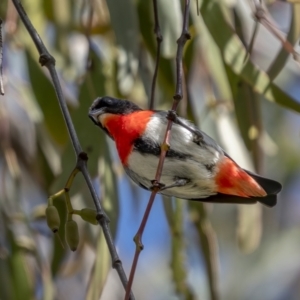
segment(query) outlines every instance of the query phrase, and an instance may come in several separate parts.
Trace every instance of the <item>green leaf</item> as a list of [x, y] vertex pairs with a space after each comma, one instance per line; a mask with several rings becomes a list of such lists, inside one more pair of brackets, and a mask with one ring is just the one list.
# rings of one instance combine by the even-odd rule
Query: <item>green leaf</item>
[[66, 219], [67, 212], [64, 195], [57, 198], [55, 199], [53, 203], [57, 209], [59, 214], [61, 224], [59, 229], [57, 233], [55, 234], [53, 234], [54, 245], [53, 248], [53, 256], [51, 262], [51, 267], [52, 275], [55, 276], [59, 270], [61, 266], [62, 261], [66, 253], [70, 249], [67, 247], [63, 248], [59, 239], [56, 235], [56, 234], [60, 235], [59, 236], [62, 240], [65, 235], [65, 228], [64, 223], [65, 225], [67, 217]]
[[32, 283], [33, 278], [29, 272], [29, 271], [26, 259], [25, 253], [16, 243], [14, 234], [11, 230], [7, 228], [7, 233], [11, 248], [11, 254], [8, 259], [8, 262], [12, 287], [12, 292], [14, 295], [12, 299], [16, 300], [27, 299], [33, 299], [33, 281]]
[[137, 38], [139, 34], [138, 29], [138, 18], [135, 6], [133, 1], [129, 0], [123, 0], [121, 1], [107, 1], [107, 5], [110, 13], [111, 25], [114, 31], [116, 39], [116, 44], [118, 45], [127, 52], [128, 56], [132, 55], [136, 59], [138, 55], [138, 40]]
[[197, 202], [190, 202], [189, 205], [190, 219], [192, 223], [195, 227], [197, 231], [199, 238], [201, 248], [203, 253], [205, 264], [206, 269], [206, 273], [208, 277], [210, 293], [210, 300], [219, 300], [218, 281], [217, 275], [218, 269], [217, 246], [217, 240], [216, 235], [213, 229], [206, 210], [205, 204]]
[[[156, 57], [156, 44], [155, 37], [153, 33], [149, 28], [154, 28], [153, 13], [152, 3], [149, 1], [143, 1], [139, 0], [138, 3], [138, 15], [139, 19], [140, 31], [142, 35], [144, 44], [146, 45], [148, 50], [153, 58], [154, 60]], [[175, 88], [174, 63], [173, 59], [168, 59], [160, 56], [160, 60], [158, 74], [158, 84], [157, 86], [161, 88], [163, 94], [161, 97], [162, 100], [171, 103], [174, 94]], [[151, 84], [151, 82], [148, 83]]]
[[220, 50], [224, 61], [232, 71], [251, 86], [255, 92], [264, 96], [268, 100], [279, 104], [295, 111], [300, 112], [300, 103], [283, 91], [272, 82], [266, 73], [262, 71], [249, 60], [244, 64], [244, 58], [246, 54], [246, 51], [240, 40], [229, 25], [226, 20], [225, 16], [222, 11], [222, 5], [219, 1], [211, 0], [212, 1], [204, 0], [201, 7], [201, 12], [204, 21]]
[[96, 254], [96, 259], [91, 275], [87, 290], [86, 300], [90, 300], [99, 299], [103, 290], [104, 286], [106, 282], [107, 276], [111, 268], [111, 260], [108, 248], [106, 244], [103, 232], [104, 231], [100, 231], [100, 236], [98, 239]]
[[[77, 135], [82, 147], [82, 150], [88, 154], [88, 169], [92, 176], [96, 176], [98, 169], [98, 159], [101, 150], [106, 143], [104, 135], [92, 122], [89, 118], [88, 115], [89, 108], [96, 97], [105, 94], [105, 89], [104, 87], [106, 80], [103, 74], [103, 66], [101, 61], [95, 52], [91, 51], [90, 58], [92, 66], [86, 75], [84, 80], [80, 88], [79, 97], [79, 106], [75, 109], [71, 111], [71, 116]], [[71, 172], [76, 164], [76, 159], [73, 148], [71, 143], [69, 143], [62, 156], [62, 173], [55, 182], [51, 189], [53, 193], [62, 188], [65, 184]], [[72, 192], [76, 192], [82, 186], [76, 185], [72, 185]]]
[[[292, 8], [292, 10], [291, 21], [289, 31], [287, 35], [286, 40], [292, 44], [293, 45], [298, 40], [300, 33], [300, 6], [298, 5], [294, 5], [290, 7]], [[267, 73], [271, 81], [275, 79], [277, 75], [278, 75], [285, 65], [288, 58], [291, 54], [288, 52], [282, 47], [280, 51], [273, 61], [269, 68], [268, 67]]]
[[37, 61], [32, 58], [30, 54], [26, 51], [27, 62], [28, 66], [28, 70], [30, 78], [33, 91], [37, 101], [40, 106], [44, 116], [44, 120], [46, 127], [52, 138], [56, 143], [62, 146], [66, 145], [69, 137], [67, 132], [65, 123], [63, 118], [61, 112], [57, 99], [55, 91], [53, 86], [42, 70]]
[[[213, 86], [215, 90], [216, 98], [225, 101], [229, 101], [232, 97], [228, 79], [220, 50], [202, 19], [198, 17], [195, 9], [191, 11], [193, 23], [196, 33], [200, 36], [196, 45], [198, 49], [195, 51], [202, 51], [205, 70], [209, 70], [209, 74], [213, 82]], [[207, 89], [204, 99], [211, 97], [211, 87], [207, 88], [207, 84], [203, 84], [203, 89]], [[206, 50], [209, 49], [209, 51]]]
[[[182, 22], [183, 22], [182, 18], [182, 14], [180, 1], [176, 0], [165, 0], [163, 1], [157, 1], [158, 14], [161, 31], [163, 38], [163, 42], [161, 46], [161, 51], [162, 57], [169, 58], [174, 58], [176, 54], [177, 46], [177, 40], [181, 33]], [[154, 15], [153, 18], [154, 21]]]
[[[116, 176], [112, 168], [113, 163], [111, 156], [111, 152], [109, 148], [105, 133], [95, 126], [92, 121], [88, 118], [88, 114], [89, 108], [96, 97], [106, 95], [106, 82], [110, 80], [109, 74], [104, 74], [104, 66], [101, 60], [93, 50], [90, 53], [90, 59], [93, 65], [86, 75], [85, 79], [80, 88], [79, 99], [79, 107], [75, 110], [71, 112], [72, 119], [80, 142], [83, 150], [88, 154], [88, 168], [91, 175], [94, 176], [98, 173], [100, 167], [100, 181], [102, 197], [102, 201], [105, 211], [112, 220], [112, 231], [115, 235], [118, 215], [118, 200]], [[76, 161], [73, 153], [73, 149], [70, 144], [64, 153], [62, 160], [62, 168], [63, 172], [53, 186], [51, 191], [55, 192], [64, 186], [71, 171], [75, 167]], [[76, 178], [76, 184], [74, 183], [71, 188], [72, 195], [84, 186], [83, 178]]]
[[[111, 231], [114, 237], [115, 236], [118, 223], [119, 212], [118, 191], [118, 187], [117, 183], [116, 176], [113, 169], [113, 163], [107, 142], [102, 145], [101, 156], [99, 162], [99, 176], [101, 188], [102, 205], [111, 221], [110, 226]], [[100, 133], [103, 135], [105, 133]]]
[[106, 143], [104, 135], [93, 123], [88, 116], [89, 109], [96, 97], [105, 95], [105, 84], [107, 79], [104, 75], [102, 62], [98, 55], [92, 50], [89, 57], [92, 65], [90, 69], [86, 74], [85, 79], [80, 88], [79, 97], [79, 107], [71, 113], [72, 119], [80, 142], [83, 150], [87, 153], [89, 157], [88, 164], [89, 170], [93, 177], [97, 173], [98, 165], [98, 159], [101, 149]]
[[176, 197], [174, 205], [175, 206], [170, 226], [172, 236], [171, 245], [171, 260], [170, 264], [172, 273], [173, 281], [175, 285], [176, 292], [180, 298], [190, 300], [195, 299], [195, 296], [187, 283], [187, 273], [185, 261], [185, 242], [183, 228], [184, 207], [185, 203], [182, 199], [177, 199]]
[[244, 205], [238, 205], [238, 215], [237, 236], [238, 244], [240, 249], [245, 253], [250, 253], [254, 251], [259, 245], [261, 240], [262, 230], [262, 207], [258, 204], [250, 206]]
[[15, 299], [15, 294], [14, 296], [15, 291], [13, 285], [13, 279], [9, 263], [11, 257], [7, 256], [0, 259], [0, 274], [1, 278], [0, 285], [1, 295], [2, 299]]
[[110, 13], [111, 25], [114, 31], [116, 40], [116, 45], [118, 49], [118, 74], [117, 76], [120, 92], [126, 95], [130, 94], [135, 82], [138, 68], [138, 44], [139, 40], [137, 37], [139, 36], [138, 27], [138, 18], [134, 2], [130, 0], [124, 0], [120, 1], [106, 1]]
[[[235, 108], [235, 111], [239, 127], [241, 133], [246, 146], [252, 153], [253, 158], [256, 172], [260, 173], [262, 166], [262, 153], [260, 145], [260, 141], [262, 134], [262, 121], [261, 117], [259, 97], [253, 90], [249, 84], [240, 79], [237, 75], [233, 73], [229, 67], [226, 67], [228, 77], [232, 90], [233, 100]], [[243, 24], [237, 12], [234, 11], [236, 33], [244, 44]]]

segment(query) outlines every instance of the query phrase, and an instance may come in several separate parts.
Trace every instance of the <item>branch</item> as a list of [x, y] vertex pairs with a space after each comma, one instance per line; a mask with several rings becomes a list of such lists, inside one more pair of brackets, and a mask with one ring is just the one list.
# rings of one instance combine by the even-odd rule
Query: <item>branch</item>
[[[67, 128], [74, 150], [77, 160], [76, 166], [82, 173], [89, 189], [95, 206], [97, 211], [97, 219], [103, 231], [110, 253], [112, 261], [112, 265], [116, 270], [122, 283], [124, 288], [127, 286], [127, 279], [120, 259], [117, 253], [108, 224], [109, 220], [104, 211], [92, 183], [90, 175], [87, 168], [87, 162], [88, 158], [87, 154], [83, 152], [80, 144], [65, 101], [58, 77], [55, 67], [55, 59], [48, 51], [39, 35], [33, 26], [24, 9], [20, 1], [18, 0], [12, 0], [21, 19], [32, 39], [40, 55], [39, 61], [41, 65], [46, 67], [49, 70], [57, 97]], [[130, 299], [134, 299], [133, 293]]]
[[[256, 23], [260, 23], [261, 24], [272, 34], [280, 41], [284, 49], [293, 56], [293, 59], [299, 63], [300, 61], [300, 57], [299, 53], [295, 50], [293, 45], [287, 40], [277, 28], [276, 26], [269, 17], [261, 2], [261, 0], [258, 5], [255, 1], [254, 4], [255, 8], [254, 9], [254, 16]], [[254, 40], [255, 34], [256, 36], [257, 25], [255, 25], [255, 29], [252, 36], [251, 43], [251, 47], [253, 47]], [[249, 49], [249, 54], [251, 54], [250, 50]]]
[[157, 44], [156, 61], [154, 74], [153, 77], [151, 89], [151, 96], [150, 100], [149, 109], [153, 109], [154, 107], [154, 101], [156, 85], [156, 82], [158, 71], [160, 56], [160, 50], [163, 39], [160, 29], [159, 22], [157, 6], [157, 0], [153, 0], [153, 4], [154, 16], [155, 21], [154, 32], [156, 36]]
[[[134, 238], [134, 241], [136, 245], [135, 253], [131, 269], [128, 284], [126, 290], [125, 300], [128, 300], [132, 285], [140, 253], [143, 249], [142, 238], [144, 230], [146, 224], [156, 195], [160, 190], [161, 186], [160, 181], [161, 176], [164, 162], [167, 152], [170, 146], [170, 134], [173, 122], [169, 119], [168, 122], [166, 132], [163, 142], [161, 146], [161, 152], [155, 178], [153, 182], [152, 192], [149, 199], [142, 221], [138, 230]], [[190, 0], [185, 0], [185, 4], [183, 26], [181, 35], [177, 41], [178, 47], [177, 46], [176, 65], [176, 89], [175, 94], [173, 97], [173, 104], [171, 110], [175, 112], [181, 99], [183, 98], [182, 86], [183, 66], [182, 68], [183, 49], [186, 42], [191, 37], [188, 30], [189, 18], [189, 10]]]
[[206, 272], [208, 277], [209, 291], [211, 300], [219, 300], [220, 298], [218, 286], [218, 258], [217, 254], [218, 248], [217, 242], [216, 235], [213, 229], [210, 221], [208, 217], [207, 210], [205, 204], [194, 203], [190, 203], [190, 209], [192, 218], [191, 220], [195, 227], [197, 231], [200, 238], [199, 240], [200, 246], [202, 250], [204, 259]]
[[2, 95], [6, 94], [4, 93], [3, 76], [3, 74], [2, 70], [3, 66], [3, 51], [2, 34], [2, 22], [3, 22], [1, 18], [0, 20], [0, 94]]

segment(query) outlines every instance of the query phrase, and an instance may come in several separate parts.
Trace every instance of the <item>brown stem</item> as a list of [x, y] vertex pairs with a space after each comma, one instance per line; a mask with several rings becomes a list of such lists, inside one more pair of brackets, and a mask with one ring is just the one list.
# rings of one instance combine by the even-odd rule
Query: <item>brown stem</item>
[[3, 52], [2, 35], [2, 19], [0, 19], [0, 94], [2, 95], [6, 94], [4, 92], [3, 75], [2, 71], [3, 61]]
[[294, 59], [298, 61], [299, 61], [299, 53], [295, 50], [293, 46], [282, 34], [276, 27], [270, 19], [262, 5], [260, 4], [261, 5], [256, 5], [255, 9], [256, 9], [254, 16], [259, 23], [260, 23], [280, 41], [283, 47], [288, 53], [292, 54]]
[[[153, 189], [148, 202], [142, 221], [138, 230], [134, 238], [134, 241], [136, 245], [136, 248], [132, 265], [128, 283], [124, 300], [128, 300], [132, 286], [137, 265], [140, 254], [144, 247], [142, 243], [142, 238], [145, 227], [156, 195], [159, 191], [161, 187], [160, 180], [163, 168], [164, 161], [170, 144], [170, 134], [173, 122], [170, 120], [168, 120], [165, 137], [161, 146], [161, 152], [157, 169], [155, 178], [153, 182]], [[183, 23], [182, 32], [177, 42], [178, 46], [177, 48], [176, 63], [176, 89], [175, 94], [173, 97], [173, 101], [172, 110], [176, 111], [179, 103], [183, 96], [182, 87], [183, 66], [182, 65], [183, 53], [183, 49], [186, 42], [191, 37], [188, 31], [189, 17], [189, 10], [190, 0], [185, 0], [184, 18]]]
[[[102, 228], [111, 257], [112, 261], [112, 265], [116, 270], [125, 289], [127, 285], [127, 279], [120, 259], [118, 256], [108, 224], [109, 224], [109, 220], [104, 212], [96, 192], [93, 186], [90, 175], [87, 168], [87, 162], [88, 158], [87, 154], [83, 152], [76, 132], [66, 104], [58, 77], [55, 67], [55, 59], [48, 51], [39, 35], [27, 15], [20, 1], [18, 0], [12, 0], [17, 11], [21, 19], [32, 39], [40, 55], [39, 61], [42, 66], [44, 66], [49, 70], [60, 107], [71, 140], [77, 160], [76, 168], [78, 168], [82, 173], [89, 189], [95, 206], [97, 211], [97, 220]], [[131, 299], [135, 299], [132, 293], [131, 294]]]
[[154, 99], [155, 95], [156, 83], [158, 72], [159, 62], [160, 58], [160, 54], [161, 44], [163, 40], [163, 37], [160, 30], [158, 14], [157, 5], [157, 0], [153, 0], [154, 20], [155, 18], [154, 32], [156, 36], [157, 43], [156, 60], [154, 73], [152, 81], [151, 91], [151, 95], [150, 100], [149, 109], [153, 109], [154, 107]]

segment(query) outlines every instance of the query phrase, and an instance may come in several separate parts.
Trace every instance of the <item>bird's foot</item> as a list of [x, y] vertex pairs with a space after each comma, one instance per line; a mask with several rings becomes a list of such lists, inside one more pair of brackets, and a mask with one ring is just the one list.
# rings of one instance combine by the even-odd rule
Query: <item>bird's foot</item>
[[161, 183], [156, 180], [152, 180], [151, 182], [152, 186], [151, 185], [150, 190], [153, 190], [151, 191], [155, 190], [159, 191], [163, 189], [165, 186], [165, 184]]
[[174, 183], [167, 186], [166, 185], [155, 180], [153, 180], [151, 181], [152, 185], [150, 189], [153, 190], [157, 189], [158, 192], [171, 188], [175, 187], [179, 187], [184, 186], [191, 181], [189, 180], [191, 179], [175, 177], [174, 179]]
[[173, 184], [166, 186], [162, 187], [160, 190], [160, 191], [175, 187], [179, 187], [184, 186], [188, 183], [190, 182], [190, 180], [186, 178], [179, 178], [175, 177], [175, 182]]

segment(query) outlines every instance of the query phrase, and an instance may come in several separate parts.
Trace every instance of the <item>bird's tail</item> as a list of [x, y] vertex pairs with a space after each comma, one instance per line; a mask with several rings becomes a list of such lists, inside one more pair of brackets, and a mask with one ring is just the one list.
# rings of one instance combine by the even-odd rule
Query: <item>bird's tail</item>
[[264, 189], [267, 194], [267, 196], [263, 197], [257, 197], [253, 198], [265, 205], [271, 207], [275, 206], [277, 202], [277, 194], [281, 191], [282, 187], [280, 183], [276, 181], [266, 178], [260, 176], [249, 171], [244, 170], [253, 178], [254, 178], [257, 183]]
[[273, 180], [262, 177], [246, 170], [244, 171], [250, 176], [263, 188], [266, 193], [266, 196], [254, 196], [246, 197], [235, 195], [231, 195], [222, 193], [218, 193], [207, 198], [193, 199], [189, 200], [205, 202], [221, 203], [244, 204], [253, 204], [259, 202], [269, 207], [275, 206], [277, 202], [277, 194], [281, 191], [282, 187], [281, 184]]

